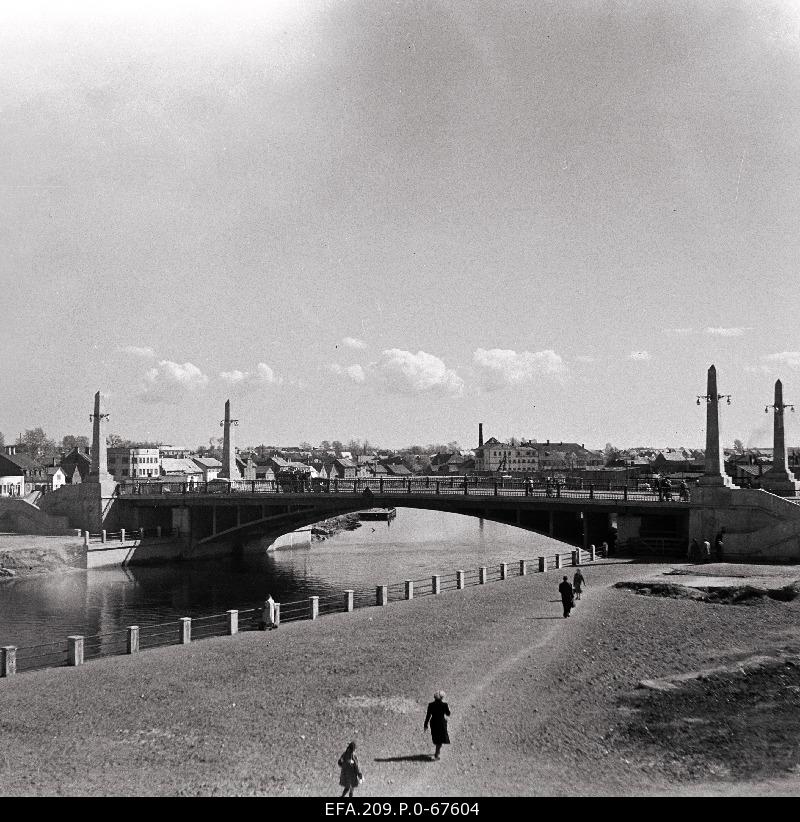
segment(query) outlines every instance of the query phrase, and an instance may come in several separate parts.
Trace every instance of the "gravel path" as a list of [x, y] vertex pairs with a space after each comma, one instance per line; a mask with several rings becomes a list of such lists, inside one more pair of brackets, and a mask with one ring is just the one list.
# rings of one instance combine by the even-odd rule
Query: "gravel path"
[[[800, 772], [791, 771], [795, 750], [783, 751], [780, 771], [749, 780], [727, 764], [718, 750], [684, 770], [680, 752], [665, 750], [658, 740], [642, 743], [641, 717], [648, 712], [633, 705], [638, 680], [694, 670], [735, 655], [800, 643], [798, 604], [768, 600], [746, 607], [642, 596], [612, 587], [615, 582], [661, 568], [610, 561], [583, 569], [589, 584], [571, 619], [563, 619], [556, 589], [561, 573], [536, 574], [432, 597], [282, 626], [278, 631], [221, 638], [90, 663], [80, 668], [28, 673], [0, 682], [0, 790], [3, 794], [226, 795], [338, 795], [338, 758], [350, 739], [356, 739], [365, 780], [357, 796], [405, 795], [409, 796], [800, 793]], [[423, 725], [425, 707], [438, 687], [444, 689], [451, 709], [450, 738], [439, 763], [428, 760], [434, 749]], [[731, 750], [747, 749], [747, 727], [739, 728]]]

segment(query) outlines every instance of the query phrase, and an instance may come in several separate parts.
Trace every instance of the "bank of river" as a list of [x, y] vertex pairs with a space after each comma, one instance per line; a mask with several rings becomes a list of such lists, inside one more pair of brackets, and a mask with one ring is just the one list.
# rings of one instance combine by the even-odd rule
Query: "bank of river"
[[[566, 550], [563, 544], [513, 527], [442, 512], [400, 509], [392, 522], [365, 522], [355, 530], [342, 530], [308, 546], [266, 552], [266, 544], [253, 552], [200, 561], [171, 563], [167, 565], [100, 568], [89, 571], [60, 571], [46, 575], [22, 576], [0, 582], [0, 644], [23, 646], [63, 640], [69, 634], [91, 635], [120, 630], [131, 624], [145, 625], [261, 604], [268, 593], [281, 602], [340, 593], [349, 588], [375, 590], [373, 586], [491, 564]], [[25, 538], [43, 543], [47, 538]]]

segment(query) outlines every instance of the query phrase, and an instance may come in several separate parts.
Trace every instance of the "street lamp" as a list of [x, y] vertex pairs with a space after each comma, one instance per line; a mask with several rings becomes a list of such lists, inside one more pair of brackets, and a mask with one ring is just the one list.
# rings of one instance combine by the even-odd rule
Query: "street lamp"
[[792, 412], [796, 412], [793, 404], [788, 404], [784, 404], [770, 405], [765, 406], [765, 413], [769, 413], [769, 408], [773, 408], [775, 414], [781, 413], [784, 409], [789, 408]]
[[[701, 405], [701, 399], [705, 399], [709, 404], [713, 399], [713, 395], [697, 395], [697, 405]], [[718, 394], [716, 398], [718, 401], [723, 398], [727, 400], [727, 404], [730, 405], [731, 403], [731, 395], [724, 395]]]

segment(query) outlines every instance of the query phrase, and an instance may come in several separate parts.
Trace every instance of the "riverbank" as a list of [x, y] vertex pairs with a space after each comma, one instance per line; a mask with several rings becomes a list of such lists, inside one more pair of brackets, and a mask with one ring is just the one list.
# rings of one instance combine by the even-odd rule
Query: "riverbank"
[[0, 534], [0, 579], [49, 573], [85, 567], [85, 551], [82, 538], [77, 536], [56, 536], [5, 534]]
[[[771, 648], [800, 652], [798, 603], [764, 599], [748, 607], [642, 596], [613, 585], [668, 566], [609, 561], [584, 568], [589, 585], [570, 620], [563, 619], [556, 589], [560, 573], [536, 574], [432, 597], [282, 626], [278, 631], [244, 634], [91, 662], [80, 668], [33, 672], [0, 681], [0, 702], [4, 731], [0, 743], [0, 776], [5, 794], [240, 795], [338, 795], [337, 759], [350, 739], [355, 739], [366, 779], [358, 792], [361, 796], [587, 795], [800, 793], [800, 753], [793, 725], [771, 745], [762, 744], [764, 724], [733, 721], [759, 710], [790, 724], [800, 712], [788, 704], [796, 697], [790, 666], [758, 681], [758, 687], [728, 688], [710, 724], [698, 708], [720, 681], [693, 680], [693, 698], [655, 704], [659, 692], [637, 687], [642, 680], [668, 676]], [[448, 692], [451, 742], [438, 763], [430, 761], [430, 736], [421, 729], [426, 705], [437, 687]], [[648, 737], [646, 724], [655, 716], [672, 731]], [[687, 744], [675, 749], [675, 733]], [[699, 712], [686, 717], [686, 704]], [[728, 742], [714, 745], [713, 734]]]

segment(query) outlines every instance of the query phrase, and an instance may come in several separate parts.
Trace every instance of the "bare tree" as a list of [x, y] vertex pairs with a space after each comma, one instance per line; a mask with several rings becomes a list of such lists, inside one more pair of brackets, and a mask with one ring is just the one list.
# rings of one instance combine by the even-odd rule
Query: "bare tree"
[[19, 436], [17, 440], [17, 445], [27, 453], [30, 458], [37, 461], [47, 457], [55, 455], [57, 449], [55, 441], [47, 437], [41, 426], [33, 429], [29, 429]]

